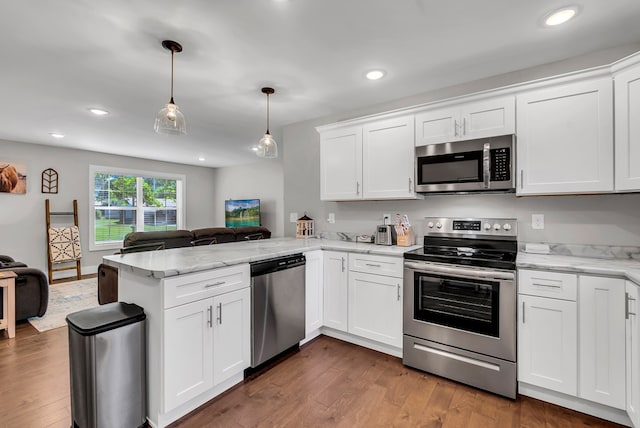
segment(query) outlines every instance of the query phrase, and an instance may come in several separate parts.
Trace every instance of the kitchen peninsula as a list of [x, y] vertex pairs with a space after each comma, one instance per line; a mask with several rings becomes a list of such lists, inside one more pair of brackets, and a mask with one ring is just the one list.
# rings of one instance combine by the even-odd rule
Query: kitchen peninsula
[[[323, 271], [322, 258], [313, 258], [322, 250], [339, 255], [337, 271], [346, 274], [347, 255], [356, 270], [361, 265], [369, 275], [380, 269], [382, 277], [394, 282], [388, 290], [396, 302], [396, 292], [401, 293], [402, 256], [405, 251], [416, 247], [383, 246], [365, 243], [319, 239], [276, 238], [272, 239], [106, 256], [104, 262], [119, 269], [119, 300], [141, 305], [147, 315], [147, 376], [148, 380], [147, 415], [152, 426], [164, 427], [243, 380], [243, 373], [250, 363], [250, 316], [251, 300], [249, 263], [299, 253], [307, 254], [307, 309], [323, 302], [322, 275]], [[367, 332], [361, 333], [362, 338], [351, 341], [401, 356], [401, 298], [396, 304], [400, 315], [390, 325], [398, 334], [367, 337]], [[336, 326], [335, 337], [343, 338], [348, 333]], [[346, 306], [346, 295], [340, 294], [339, 299]], [[319, 326], [316, 322], [315, 330], [317, 336]], [[388, 338], [388, 346], [381, 342]]]

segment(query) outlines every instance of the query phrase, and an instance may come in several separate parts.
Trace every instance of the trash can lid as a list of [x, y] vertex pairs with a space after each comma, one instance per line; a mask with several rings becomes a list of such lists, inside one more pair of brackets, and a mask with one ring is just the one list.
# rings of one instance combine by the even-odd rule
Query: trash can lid
[[115, 302], [72, 313], [67, 315], [66, 319], [68, 326], [78, 333], [84, 336], [95, 335], [147, 319], [143, 309], [139, 305], [122, 302]]

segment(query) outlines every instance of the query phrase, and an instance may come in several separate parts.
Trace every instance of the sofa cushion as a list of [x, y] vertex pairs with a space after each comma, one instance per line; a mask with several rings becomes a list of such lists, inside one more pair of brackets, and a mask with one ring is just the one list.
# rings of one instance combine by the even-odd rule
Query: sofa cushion
[[166, 249], [173, 248], [188, 247], [193, 239], [193, 232], [186, 230], [176, 230], [174, 231], [161, 231], [139, 232], [133, 232], [126, 235], [124, 239], [124, 247], [135, 246], [145, 244], [153, 244], [163, 242]]
[[193, 236], [195, 241], [205, 242], [211, 238], [215, 238], [216, 244], [232, 242], [236, 241], [236, 236], [232, 228], [216, 227], [212, 227], [208, 228], [196, 229], [192, 230]]
[[245, 227], [232, 228], [236, 236], [236, 241], [252, 240], [257, 239], [269, 239], [271, 236], [271, 232], [266, 227], [260, 226], [249, 226]]

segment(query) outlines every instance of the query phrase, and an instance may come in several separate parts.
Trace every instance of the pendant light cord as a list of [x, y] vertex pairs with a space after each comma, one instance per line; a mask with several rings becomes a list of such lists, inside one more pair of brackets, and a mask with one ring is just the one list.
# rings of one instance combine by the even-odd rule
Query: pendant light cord
[[269, 95], [267, 92], [267, 127], [266, 134], [270, 134], [269, 129]]
[[174, 72], [174, 49], [171, 49], [171, 85], [170, 102], [171, 104], [175, 104], [173, 98], [173, 88], [174, 76], [173, 78]]

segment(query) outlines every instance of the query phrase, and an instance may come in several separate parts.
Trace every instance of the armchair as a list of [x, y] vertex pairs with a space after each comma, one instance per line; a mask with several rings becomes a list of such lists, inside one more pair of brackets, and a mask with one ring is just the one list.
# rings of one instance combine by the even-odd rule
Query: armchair
[[[17, 262], [11, 257], [4, 255], [0, 255], [0, 270], [10, 270], [16, 273], [15, 286], [15, 303], [16, 321], [25, 319], [36, 316], [43, 316], [46, 312], [49, 300], [49, 286], [47, 277], [41, 270], [27, 267], [24, 263]], [[3, 301], [2, 295], [0, 292], [0, 314], [2, 313]]]

